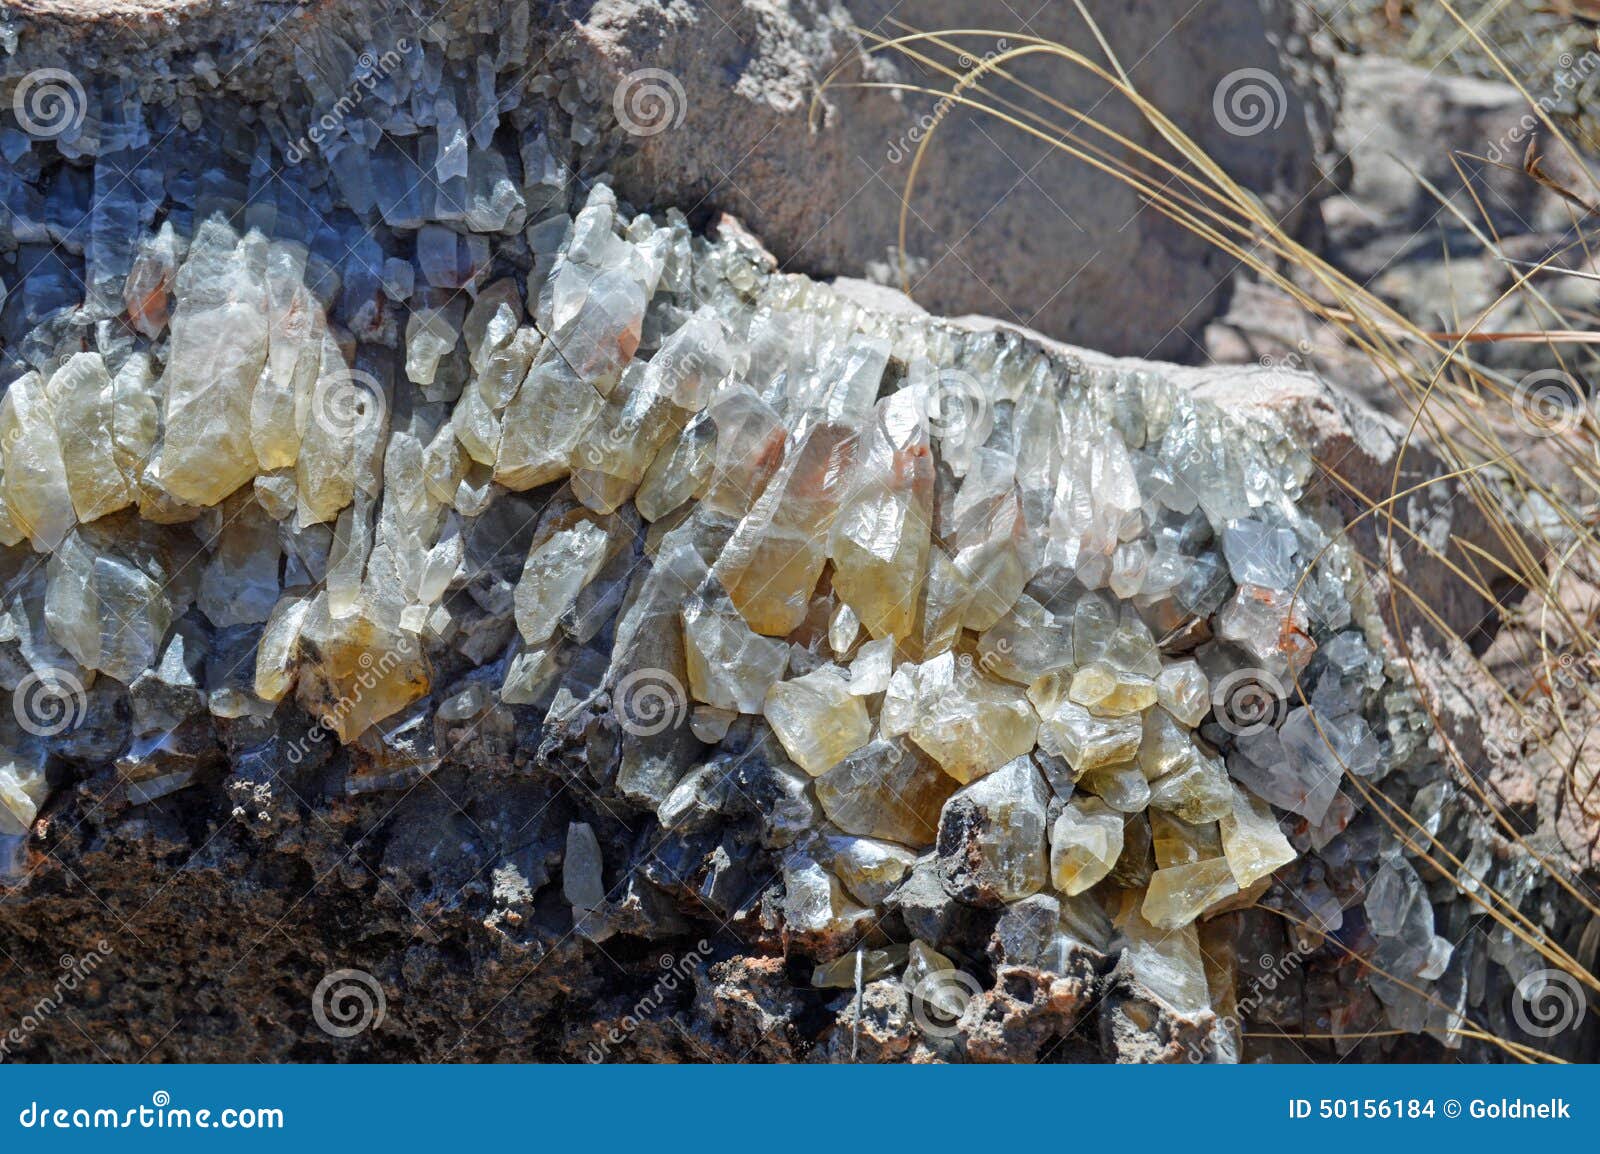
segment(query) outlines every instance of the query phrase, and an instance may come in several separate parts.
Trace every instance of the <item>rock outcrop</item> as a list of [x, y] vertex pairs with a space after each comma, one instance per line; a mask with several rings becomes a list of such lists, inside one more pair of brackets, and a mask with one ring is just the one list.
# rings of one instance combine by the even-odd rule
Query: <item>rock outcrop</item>
[[[549, 35], [522, 7], [477, 6], [421, 31], [350, 4], [308, 11], [293, 53], [267, 37], [251, 77], [204, 52], [230, 14], [203, 4], [185, 14], [158, 59], [184, 59], [187, 79], [131, 84], [89, 52], [147, 26], [139, 16], [26, 25], [13, 58], [69, 44], [97, 69], [90, 83], [21, 75], [4, 154], [4, 353], [0, 677], [15, 706], [0, 722], [0, 938], [26, 1018], [1, 1042], [14, 1057], [678, 1060], [1239, 1060], [1246, 1021], [1351, 1047], [1379, 1029], [1392, 1055], [1437, 1054], [1468, 1020], [1501, 1014], [1532, 953], [1509, 938], [1468, 935], [1475, 914], [1365, 799], [1381, 788], [1505, 890], [1534, 881], [1450, 787], [1427, 727], [1324, 473], [1377, 476], [1397, 443], [1376, 417], [1352, 416], [1304, 376], [1176, 369], [1073, 350], [994, 323], [942, 321], [883, 288], [793, 275], [732, 217], [701, 230], [618, 152], [583, 71], [542, 72]], [[638, 11], [595, 7], [572, 35], [592, 48]], [[56, 121], [22, 89], [32, 78], [83, 113]], [[311, 98], [300, 105], [270, 95], [291, 66]]]

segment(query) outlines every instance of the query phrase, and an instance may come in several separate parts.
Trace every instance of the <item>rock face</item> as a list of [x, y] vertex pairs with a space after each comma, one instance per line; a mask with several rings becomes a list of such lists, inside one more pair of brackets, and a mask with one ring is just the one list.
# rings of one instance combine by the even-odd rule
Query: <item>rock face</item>
[[[96, 958], [79, 1002], [21, 1025], [5, 1051], [28, 1057], [842, 1059], [861, 1050], [886, 1060], [1041, 1060], [1089, 1056], [1233, 1061], [1243, 1054], [1240, 959], [1287, 954], [1304, 998], [1266, 1021], [1355, 1043], [1385, 1023], [1418, 1036], [1401, 1054], [1461, 1043], [1454, 1027], [1498, 1004], [1524, 957], [1508, 942], [1461, 944], [1473, 911], [1438, 894], [1352, 782], [1444, 810], [1442, 770], [1405, 683], [1385, 665], [1383, 624], [1317, 476], [1317, 453], [1351, 431], [1299, 420], [1281, 388], [1218, 404], [1236, 378], [1084, 354], [999, 326], [942, 322], [885, 291], [791, 275], [734, 219], [701, 233], [675, 207], [649, 214], [564, 160], [598, 140], [574, 76], [501, 88], [501, 73], [526, 75], [538, 39], [515, 8], [508, 26], [439, 28], [356, 62], [362, 99], [338, 106], [351, 44], [316, 22], [294, 63], [332, 124], [290, 169], [294, 110], [260, 101], [249, 118], [218, 124], [182, 85], [144, 101], [107, 80], [73, 132], [10, 138], [5, 256], [0, 682], [15, 698], [0, 734], [0, 940], [25, 1006], [54, 982], [57, 957]], [[1465, 813], [1450, 812], [1462, 852], [1487, 853]], [[195, 137], [178, 152], [150, 146], [193, 115]], [[1380, 977], [1349, 978], [1351, 952]]]
[[[867, 266], [892, 260], [907, 169], [924, 133], [936, 133], [914, 192], [908, 239], [913, 297], [937, 313], [992, 315], [1030, 325], [1065, 340], [1125, 355], [1189, 357], [1193, 336], [1225, 299], [1225, 261], [1185, 231], [1141, 205], [1134, 191], [988, 116], [916, 94], [831, 89], [819, 132], [807, 125], [814, 81], [845, 60], [847, 21], [889, 38], [905, 34], [899, 19], [922, 29], [1014, 29], [1018, 19], [1004, 9], [970, 0], [928, 0], [909, 13], [890, 0], [793, 4], [775, 9], [728, 2], [684, 5], [624, 1], [596, 5], [577, 31], [580, 70], [605, 90], [640, 68], [665, 68], [683, 85], [683, 130], [651, 135], [617, 169], [621, 190], [637, 201], [709, 206], [736, 214], [758, 232], [785, 268], [815, 274], [861, 274]], [[1088, 4], [1137, 88], [1176, 118], [1228, 171], [1292, 222], [1313, 220], [1318, 181], [1307, 103], [1270, 41], [1288, 34], [1290, 18], [1276, 5], [1208, 1], [1184, 12], [1175, 33], [1173, 8], [1160, 0]], [[1087, 110], [1146, 147], [1158, 147], [1156, 134], [1096, 77], [1036, 54], [1009, 63], [1015, 75], [1071, 107]], [[963, 38], [956, 53], [914, 44], [926, 56], [974, 63], [1040, 39], [1059, 40], [1105, 64], [1073, 5], [1040, 7], [997, 54], [994, 38]], [[1235, 133], [1212, 109], [1250, 75], [1265, 77], [1263, 121]], [[849, 70], [846, 79], [949, 89], [950, 79], [891, 52], [863, 76]]]
[[[435, 18], [435, 29], [503, 30], [491, 60], [503, 73], [514, 60], [560, 80], [548, 90], [586, 125], [573, 141], [545, 134], [549, 149], [507, 157], [531, 185], [557, 170], [610, 174], [619, 193], [638, 205], [681, 205], [698, 224], [720, 210], [734, 213], [754, 228], [787, 269], [826, 276], [896, 269], [901, 193], [919, 139], [935, 131], [913, 200], [907, 243], [915, 298], [939, 313], [996, 315], [1080, 344], [1128, 355], [1191, 358], [1195, 338], [1226, 298], [1227, 260], [1140, 202], [1134, 191], [992, 118], [928, 95], [858, 85], [896, 83], [946, 91], [954, 81], [895, 51], [859, 62], [853, 26], [887, 38], [902, 35], [908, 14], [888, 0], [753, 5], [731, 0], [589, 0], [571, 7], [571, 19], [541, 18], [537, 8], [478, 0]], [[384, 52], [429, 37], [408, 9], [389, 0], [339, 0], [310, 7], [285, 3], [159, 5], [137, 0], [98, 12], [47, 3], [17, 5], [22, 58], [43, 65], [111, 72], [119, 55], [136, 49], [149, 77], [170, 74], [183, 106], [206, 118], [211, 101], [247, 99], [283, 124], [280, 142], [293, 162], [357, 135], [345, 127], [355, 89], [385, 84]], [[1275, 46], [1293, 38], [1292, 17], [1275, 5], [1208, 0], [1185, 11], [1177, 27], [1163, 0], [1088, 4], [1136, 86], [1288, 222], [1312, 224], [1320, 188], [1310, 125], [1326, 120], [1325, 98], [1307, 93]], [[1145, 148], [1158, 145], [1155, 133], [1099, 80], [1071, 65], [1034, 55], [1009, 64], [1019, 78], [1070, 106], [1088, 110]], [[914, 50], [964, 69], [1036, 38], [1059, 39], [1104, 65], [1094, 40], [1071, 5], [1045, 5], [1003, 45], [970, 36], [948, 50], [923, 43]], [[911, 19], [921, 28], [1012, 29], [1020, 18], [974, 0], [926, 0]], [[813, 122], [811, 104], [820, 79], [842, 68]], [[469, 120], [478, 107], [464, 99], [455, 110]]]

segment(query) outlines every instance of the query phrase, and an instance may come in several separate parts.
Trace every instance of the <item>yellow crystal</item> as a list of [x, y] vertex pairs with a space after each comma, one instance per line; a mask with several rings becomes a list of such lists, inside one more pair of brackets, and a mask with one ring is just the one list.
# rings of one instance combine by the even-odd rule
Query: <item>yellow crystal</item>
[[1152, 809], [1149, 814], [1154, 854], [1158, 868], [1189, 864], [1220, 856], [1224, 851], [1216, 822], [1193, 825], [1165, 812]]
[[1058, 817], [1051, 831], [1051, 873], [1054, 887], [1069, 897], [1082, 893], [1107, 876], [1121, 855], [1124, 841], [1124, 817], [1098, 798], [1077, 798], [1067, 805]]
[[821, 775], [866, 743], [871, 737], [871, 721], [861, 698], [850, 695], [847, 680], [833, 667], [823, 666], [804, 676], [772, 685], [767, 691], [763, 711], [768, 722], [792, 760], [813, 777]]
[[826, 559], [828, 534], [857, 450], [854, 429], [827, 422], [810, 428], [787, 454], [780, 469], [739, 524], [712, 570], [753, 630], [767, 636], [785, 636], [803, 622]]
[[1093, 662], [1079, 669], [1073, 676], [1068, 698], [1098, 716], [1117, 717], [1141, 712], [1156, 703], [1156, 689], [1152, 679], [1133, 674], [1121, 672], [1102, 662]]
[[1226, 858], [1212, 858], [1193, 863], [1159, 869], [1153, 874], [1142, 905], [1142, 914], [1149, 923], [1159, 929], [1173, 930], [1189, 925], [1207, 909], [1236, 894], [1240, 890]]
[[1142, 735], [1142, 726], [1138, 717], [1097, 718], [1081, 705], [1067, 699], [1065, 678], [1060, 675], [1047, 675], [1029, 685], [1028, 696], [1040, 717], [1039, 744], [1048, 753], [1065, 758], [1073, 770], [1079, 774], [1132, 760], [1137, 754]]
[[76, 522], [52, 405], [47, 392], [37, 373], [26, 373], [11, 384], [0, 401], [0, 444], [4, 453], [4, 496], [12, 527], [28, 537], [37, 551], [48, 552], [59, 547]]
[[[946, 773], [965, 785], [1033, 749], [1038, 733], [1038, 719], [1025, 696], [1016, 686], [992, 680], [980, 672], [970, 658], [947, 652], [919, 666], [901, 666], [908, 671], [905, 679], [896, 671], [901, 691], [897, 695], [895, 678], [890, 681], [890, 697], [903, 698], [908, 688], [912, 696], [883, 707], [887, 719], [892, 710], [898, 717], [909, 719], [909, 737], [939, 763]], [[893, 724], [886, 720], [886, 732]]]
[[1219, 821], [1223, 852], [1240, 888], [1245, 889], [1296, 858], [1296, 853], [1283, 833], [1269, 805], [1234, 786], [1232, 810]]
[[306, 613], [297, 647], [300, 669], [296, 692], [299, 705], [348, 745], [375, 722], [390, 716], [429, 692], [431, 673], [415, 638], [359, 612], [338, 620], [329, 614], [326, 593], [318, 595]]
[[50, 390], [55, 400], [55, 419], [68, 484], [77, 520], [87, 522], [133, 504], [134, 490], [117, 465], [113, 452], [114, 401], [112, 380], [98, 352], [75, 354], [51, 379]]
[[832, 524], [833, 589], [852, 607], [873, 639], [912, 636], [929, 551], [933, 463], [918, 393], [904, 389], [879, 402], [864, 451], [858, 457], [853, 491], [845, 498]]

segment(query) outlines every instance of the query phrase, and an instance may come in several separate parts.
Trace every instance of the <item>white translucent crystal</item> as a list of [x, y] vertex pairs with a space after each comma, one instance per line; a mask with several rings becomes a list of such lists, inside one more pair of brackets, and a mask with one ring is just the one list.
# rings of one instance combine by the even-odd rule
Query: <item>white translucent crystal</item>
[[20, 836], [27, 833], [48, 793], [48, 788], [43, 764], [30, 764], [25, 758], [8, 756], [0, 760], [0, 836]]
[[864, 837], [830, 837], [828, 846], [833, 855], [832, 867], [847, 891], [866, 906], [879, 906], [908, 873], [916, 861], [917, 856], [914, 851], [893, 843]]
[[851, 901], [836, 877], [814, 859], [797, 853], [786, 859], [783, 872], [785, 892], [783, 911], [786, 924], [795, 931], [818, 933], [841, 932], [870, 916], [869, 911]]
[[579, 520], [570, 527], [553, 532], [530, 551], [515, 591], [516, 622], [523, 640], [531, 646], [538, 646], [550, 637], [562, 615], [570, 609], [585, 585], [594, 579], [605, 559], [609, 541], [605, 528], [590, 520]]
[[887, 688], [892, 674], [895, 651], [895, 639], [891, 636], [880, 640], [867, 642], [860, 647], [850, 667], [850, 694], [857, 696], [869, 696], [884, 692]]
[[762, 713], [769, 689], [782, 679], [788, 662], [788, 646], [780, 640], [763, 637], [752, 631], [726, 598], [696, 598], [682, 608], [682, 617], [690, 692], [694, 699], [718, 708], [745, 713]]
[[829, 623], [828, 641], [830, 649], [836, 657], [841, 658], [848, 656], [855, 646], [860, 634], [860, 620], [855, 611], [847, 602], [840, 601], [835, 608]]
[[1166, 711], [1183, 724], [1192, 728], [1198, 727], [1210, 708], [1208, 681], [1196, 661], [1186, 660], [1167, 665], [1156, 678], [1157, 700]]
[[1178, 1013], [1193, 1016], [1211, 1007], [1209, 991], [1196, 927], [1186, 923], [1174, 931], [1155, 927], [1136, 911], [1130, 911], [1119, 924], [1123, 946], [1122, 963], [1140, 984]]
[[162, 489], [180, 500], [201, 505], [214, 504], [253, 477], [259, 468], [251, 438], [251, 403], [267, 357], [266, 241], [255, 231], [239, 241], [220, 216], [203, 221], [176, 276], [176, 303], [163, 383], [165, 398], [162, 447], [152, 471]]

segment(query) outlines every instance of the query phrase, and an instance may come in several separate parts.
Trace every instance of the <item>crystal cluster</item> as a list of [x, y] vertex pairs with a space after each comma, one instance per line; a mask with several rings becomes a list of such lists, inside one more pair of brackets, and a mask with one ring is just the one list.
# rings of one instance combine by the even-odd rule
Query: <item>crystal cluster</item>
[[[43, 253], [60, 206], [19, 181], [5, 229], [34, 261], [5, 313], [8, 382], [0, 410], [0, 542], [5, 545], [0, 685], [76, 714], [66, 726], [23, 708], [0, 720], [0, 838], [25, 835], [68, 767], [115, 763], [125, 804], [145, 804], [250, 762], [271, 769], [332, 760], [351, 793], [410, 785], [447, 760], [503, 765], [519, 749], [682, 835], [753, 808], [781, 882], [781, 928], [820, 957], [823, 987], [899, 973], [909, 986], [953, 967], [930, 909], [944, 902], [1034, 926], [1038, 960], [1119, 950], [1131, 977], [1177, 1013], [1199, 1013], [1231, 979], [1199, 948], [1205, 919], [1262, 901], [1279, 877], [1327, 934], [1360, 906], [1363, 936], [1403, 984], [1437, 980], [1451, 960], [1418, 875], [1392, 845], [1379, 854], [1340, 781], [1384, 776], [1401, 759], [1380, 701], [1386, 678], [1352, 608], [1347, 553], [1301, 505], [1310, 463], [1279, 428], [1222, 414], [1148, 369], [1060, 358], [1022, 339], [878, 313], [805, 278], [785, 276], [735, 227], [697, 238], [681, 214], [637, 214], [598, 182], [567, 212], [568, 176], [532, 136], [514, 173], [497, 147], [494, 81], [454, 103], [435, 91], [407, 121], [396, 87], [429, 75], [421, 64], [383, 78], [392, 123], [330, 151], [328, 183], [136, 172], [148, 191], [185, 189], [160, 222], [108, 186], [87, 252], [89, 299], [76, 298]], [[564, 896], [586, 937], [616, 933], [644, 880], [617, 880], [589, 823], [569, 828]], [[137, 117], [106, 105], [93, 183], [137, 142]], [[715, 842], [692, 866], [713, 909], [743, 865]], [[1372, 882], [1363, 902], [1321, 884], [1322, 861], [1341, 862]], [[848, 954], [896, 908], [909, 933]], [[1394, 985], [1379, 991], [1409, 1029], [1430, 1024]]]

